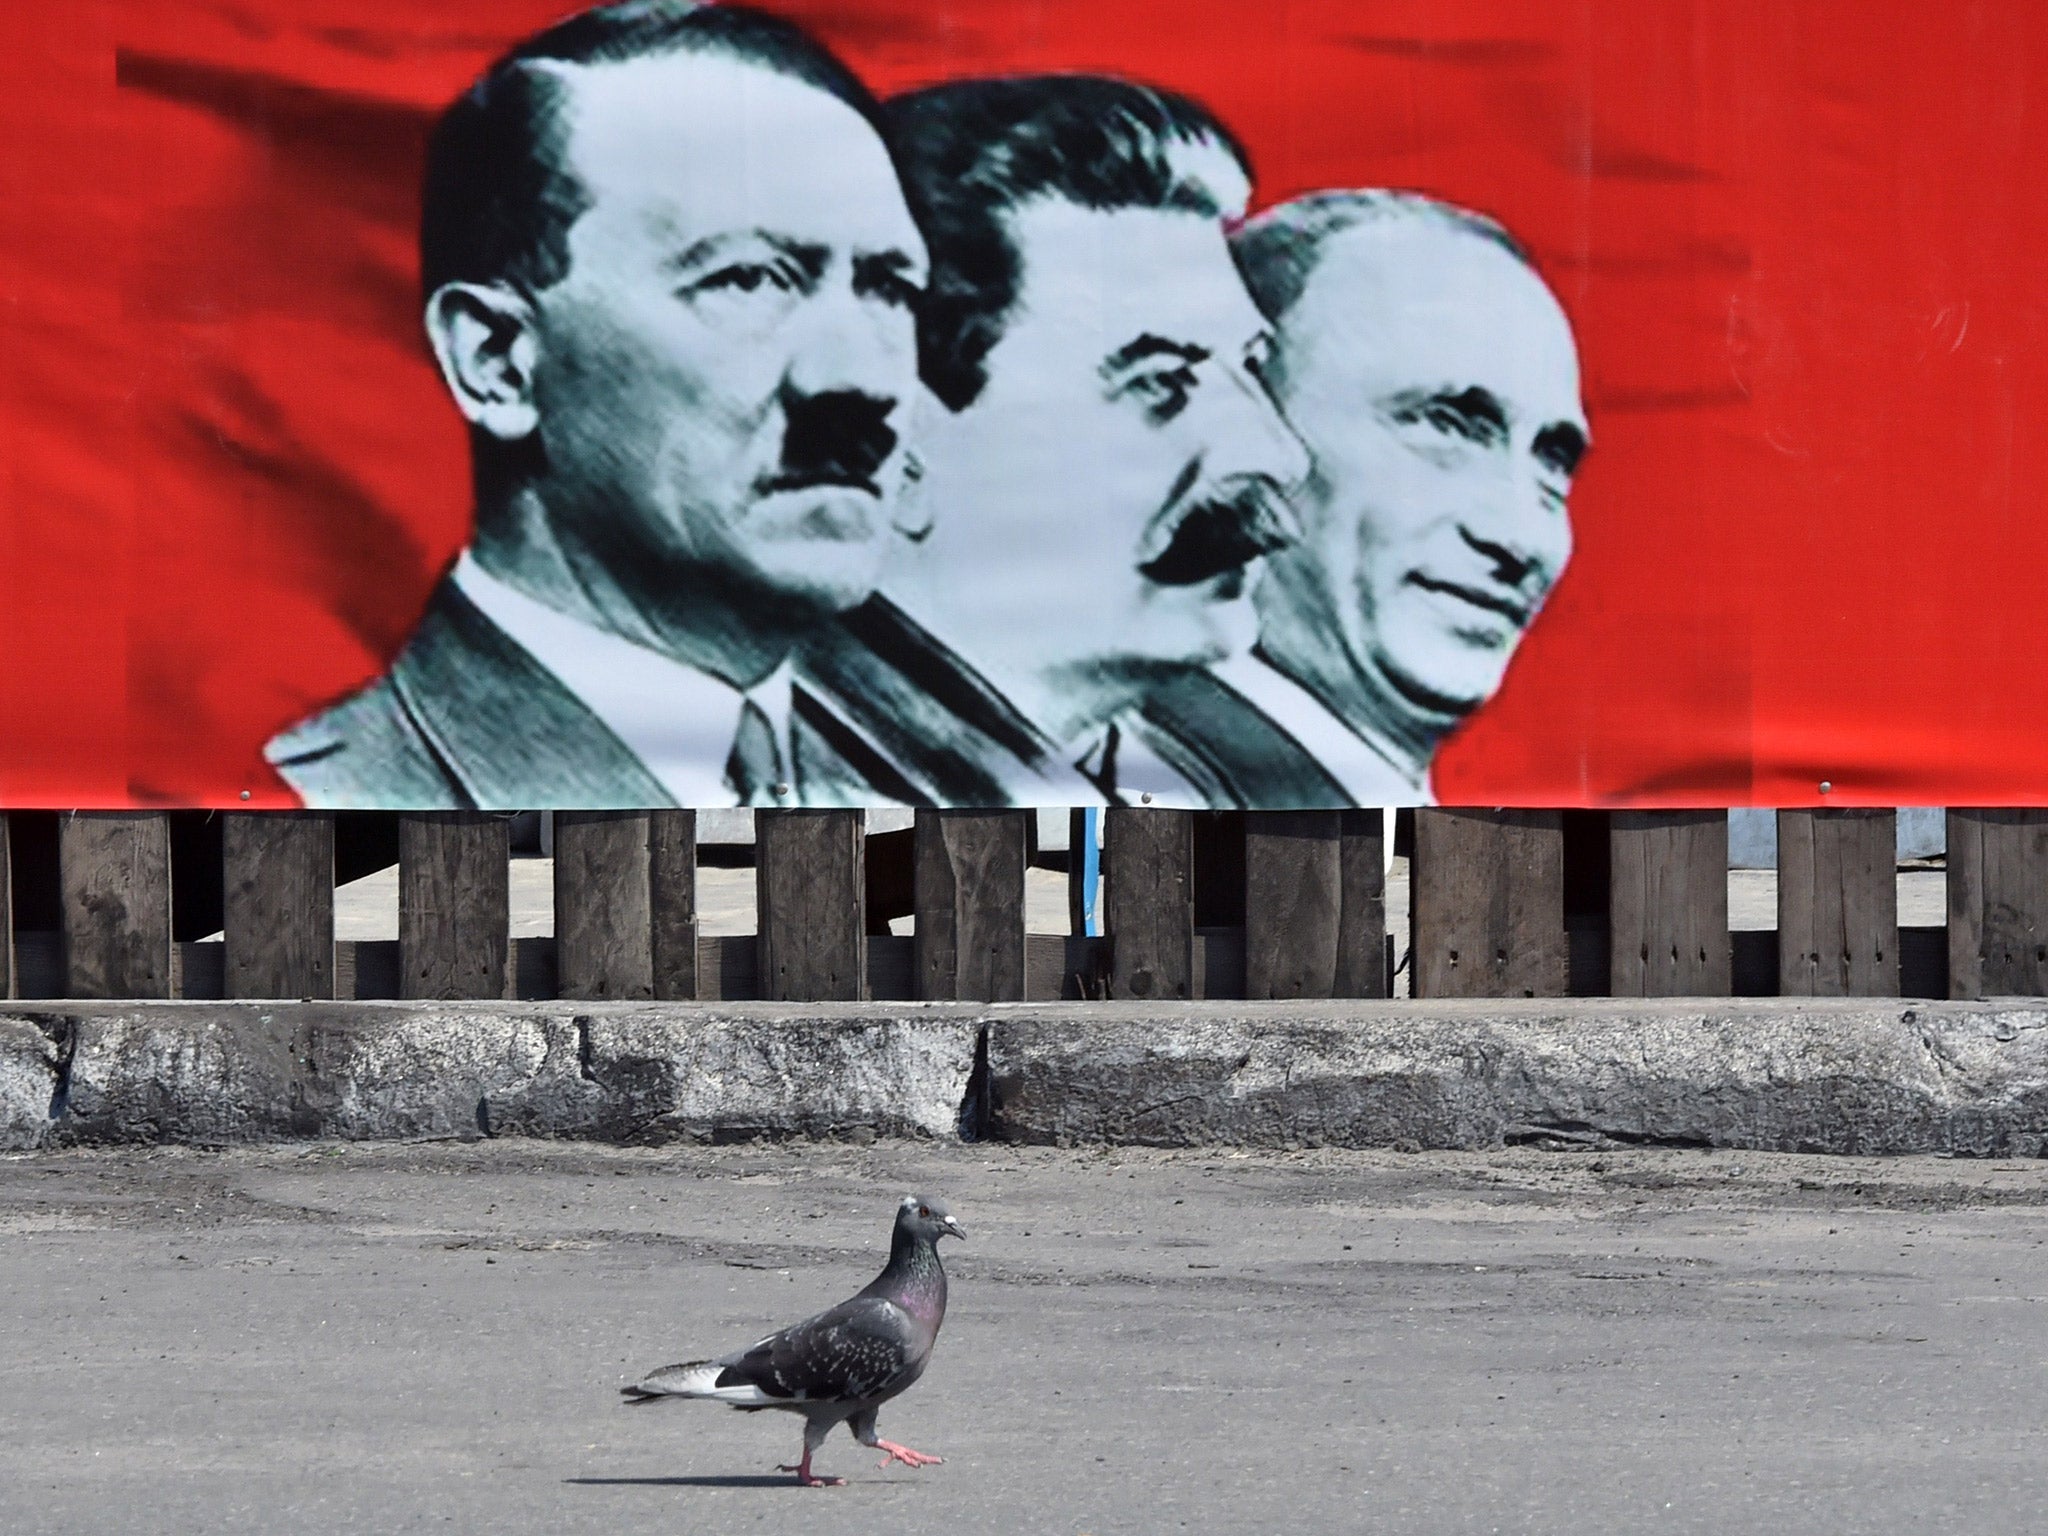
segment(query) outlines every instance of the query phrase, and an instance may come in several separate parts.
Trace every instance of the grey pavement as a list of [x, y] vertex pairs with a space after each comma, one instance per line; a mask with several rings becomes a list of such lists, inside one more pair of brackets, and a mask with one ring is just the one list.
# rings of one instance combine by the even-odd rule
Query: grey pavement
[[[2048, 1528], [2048, 1162], [1827, 1159], [1711, 1152], [1166, 1154], [893, 1144], [622, 1150], [501, 1142], [0, 1157], [0, 1524], [12, 1536], [46, 1532], [1006, 1532], [2036, 1532]], [[795, 1421], [696, 1404], [621, 1409], [615, 1387], [636, 1370], [733, 1346], [854, 1290], [880, 1263], [892, 1201], [907, 1187], [945, 1195], [973, 1234], [949, 1253], [953, 1306], [928, 1377], [882, 1415], [883, 1434], [948, 1458], [942, 1467], [884, 1470], [841, 1433], [819, 1459], [851, 1487], [800, 1491], [771, 1470], [797, 1448]]]

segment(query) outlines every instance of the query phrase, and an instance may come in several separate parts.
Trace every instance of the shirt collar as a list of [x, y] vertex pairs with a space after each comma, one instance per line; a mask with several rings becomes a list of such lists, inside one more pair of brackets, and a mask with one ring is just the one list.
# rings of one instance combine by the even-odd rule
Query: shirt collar
[[787, 774], [795, 760], [792, 747], [793, 669], [788, 659], [755, 687], [743, 691], [712, 674], [561, 612], [492, 577], [465, 549], [451, 573], [454, 584], [478, 609], [565, 686], [634, 754], [680, 806], [712, 808], [738, 803], [725, 774], [745, 703], [756, 703], [769, 721]]
[[1418, 780], [1402, 772], [1383, 748], [1332, 711], [1319, 698], [1257, 654], [1247, 653], [1214, 667], [1216, 677], [1258, 709], [1298, 743], [1338, 783], [1355, 806], [1435, 805], [1427, 771]]

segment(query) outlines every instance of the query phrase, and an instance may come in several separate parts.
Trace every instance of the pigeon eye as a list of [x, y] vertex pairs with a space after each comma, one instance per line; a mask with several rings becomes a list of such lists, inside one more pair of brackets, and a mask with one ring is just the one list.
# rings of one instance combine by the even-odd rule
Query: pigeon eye
[[931, 1215], [930, 1207], [920, 1206], [919, 1213], [921, 1217], [929, 1218]]

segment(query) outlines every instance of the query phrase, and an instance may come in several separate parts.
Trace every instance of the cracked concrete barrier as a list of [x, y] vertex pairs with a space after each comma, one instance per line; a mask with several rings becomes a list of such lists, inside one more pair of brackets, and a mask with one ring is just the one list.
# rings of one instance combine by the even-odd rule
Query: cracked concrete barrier
[[409, 1139], [508, 1134], [645, 1142], [785, 1137], [990, 1135], [1026, 1142], [1479, 1148], [1535, 1141], [1719, 1146], [1826, 1152], [2048, 1156], [2048, 1004], [1586, 1000], [1490, 1003], [873, 1005], [462, 1003], [74, 1003], [18, 1005], [0, 1018], [0, 1148], [143, 1142], [215, 1144], [300, 1138]]
[[29, 1019], [0, 1016], [0, 1150], [38, 1146], [49, 1125], [59, 1078], [59, 1042]]
[[987, 1040], [987, 1128], [997, 1138], [1040, 1144], [1488, 1147], [1542, 1141], [1710, 1146], [1851, 1154], [2048, 1155], [2048, 1004], [1844, 1001], [1578, 1000], [1408, 1004], [1330, 1003], [1096, 1005], [1084, 1011], [996, 1011]]
[[218, 1144], [299, 1138], [410, 1139], [512, 1134], [636, 1141], [839, 1135], [958, 1135], [981, 1034], [979, 1015], [967, 1009], [736, 1005], [712, 1009], [651, 1004], [193, 1003], [28, 1005], [0, 1019], [0, 1148], [147, 1142]]

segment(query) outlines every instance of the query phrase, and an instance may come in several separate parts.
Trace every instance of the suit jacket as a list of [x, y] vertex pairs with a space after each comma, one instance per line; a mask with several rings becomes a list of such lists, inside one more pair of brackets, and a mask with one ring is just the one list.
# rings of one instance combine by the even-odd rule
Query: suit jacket
[[[675, 804], [662, 782], [562, 683], [478, 609], [452, 582], [443, 580], [404, 651], [381, 678], [271, 739], [265, 756], [310, 807], [341, 809], [645, 809]], [[801, 685], [793, 696], [792, 734], [800, 796], [791, 805], [931, 804], [931, 797]]]
[[[800, 673], [842, 715], [934, 793], [940, 805], [971, 806], [1054, 803], [1033, 793], [1055, 775], [1072, 782], [1054, 744], [970, 664], [880, 595], [831, 626], [798, 657]], [[1136, 734], [1213, 808], [1338, 806], [1349, 804], [1338, 785], [1296, 742], [1234, 691], [1203, 671], [1191, 669], [1155, 693], [1140, 711], [1119, 719], [1114, 729]], [[1110, 771], [1094, 777], [1095, 787], [1109, 803], [1122, 804], [1109, 752]]]

